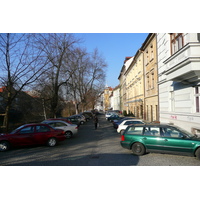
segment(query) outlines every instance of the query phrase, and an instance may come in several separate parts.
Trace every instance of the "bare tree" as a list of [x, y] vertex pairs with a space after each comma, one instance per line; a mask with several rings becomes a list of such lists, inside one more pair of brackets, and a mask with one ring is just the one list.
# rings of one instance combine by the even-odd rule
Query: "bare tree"
[[50, 86], [48, 91], [51, 103], [51, 109], [53, 118], [54, 117], [56, 117], [57, 105], [58, 107], [59, 94], [61, 86], [67, 83], [73, 73], [73, 69], [68, 65], [68, 59], [71, 54], [72, 54], [75, 43], [76, 44], [80, 41], [74, 37], [73, 34], [62, 34], [54, 33], [52, 34], [39, 34], [37, 37], [38, 43], [45, 54], [49, 61], [49, 65], [50, 69], [43, 75], [43, 79], [45, 77], [47, 83], [46, 85]]
[[12, 34], [8, 33], [6, 34], [0, 34], [0, 69], [2, 73], [0, 79], [0, 83], [5, 89], [5, 93], [4, 98], [6, 102], [5, 115], [3, 124], [8, 131], [9, 121], [9, 114], [12, 104], [14, 100], [21, 91], [27, 86], [34, 82], [41, 74], [48, 61], [40, 58], [43, 56], [41, 49], [36, 49], [33, 45], [34, 41], [33, 40], [33, 34]]
[[[73, 53], [73, 58], [71, 64], [75, 70], [75, 73], [73, 73], [69, 82], [69, 83], [72, 93], [76, 110], [76, 113], [78, 113], [78, 106], [82, 104], [82, 112], [86, 106], [90, 103], [94, 97], [94, 94], [92, 99], [87, 97], [90, 96], [91, 98], [91, 92], [92, 90], [95, 95], [94, 91], [97, 91], [98, 86], [102, 84], [103, 81], [104, 83], [105, 77], [105, 69], [107, 65], [102, 57], [99, 53], [97, 49], [95, 49], [93, 53], [91, 55], [87, 53], [85, 49], [83, 49], [77, 48], [74, 54]], [[101, 89], [103, 88], [102, 86]], [[97, 98], [98, 94], [96, 97]]]

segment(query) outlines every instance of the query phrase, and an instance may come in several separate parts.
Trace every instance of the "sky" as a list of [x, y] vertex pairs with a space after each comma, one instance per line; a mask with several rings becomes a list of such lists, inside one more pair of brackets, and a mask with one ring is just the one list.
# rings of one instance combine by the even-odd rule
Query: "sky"
[[98, 49], [100, 54], [102, 55], [106, 62], [108, 66], [107, 65], [106, 76], [106, 80], [105, 85], [113, 87], [113, 88], [120, 84], [118, 78], [122, 67], [124, 63], [125, 57], [130, 57], [134, 56], [137, 51], [142, 45], [148, 35], [148, 33], [77, 33], [76, 35], [84, 41], [81, 45], [82, 46], [86, 48], [88, 52], [92, 52], [96, 47]]

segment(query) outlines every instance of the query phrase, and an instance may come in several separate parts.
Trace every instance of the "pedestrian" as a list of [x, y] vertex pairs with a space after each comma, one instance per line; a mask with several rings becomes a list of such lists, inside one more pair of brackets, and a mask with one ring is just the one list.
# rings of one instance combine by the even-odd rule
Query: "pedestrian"
[[96, 115], [94, 117], [94, 121], [95, 129], [96, 131], [98, 124], [98, 119]]

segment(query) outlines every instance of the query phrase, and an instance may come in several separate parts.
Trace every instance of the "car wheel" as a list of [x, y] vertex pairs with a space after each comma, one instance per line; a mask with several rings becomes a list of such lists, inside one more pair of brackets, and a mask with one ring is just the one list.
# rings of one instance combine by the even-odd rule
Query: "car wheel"
[[10, 146], [10, 144], [6, 141], [1, 141], [0, 144], [0, 151], [3, 151], [1, 152], [9, 150]]
[[54, 137], [50, 138], [49, 138], [47, 142], [47, 145], [50, 147], [54, 147], [57, 143], [57, 142], [56, 138], [52, 138]]
[[82, 125], [85, 123], [82, 121], [79, 123]]
[[195, 153], [197, 159], [200, 160], [200, 148], [198, 148]]
[[72, 137], [72, 132], [70, 131], [66, 131], [65, 134], [66, 138], [68, 138], [68, 139]]
[[140, 143], [137, 142], [132, 145], [132, 150], [133, 154], [138, 155], [139, 156], [144, 154], [146, 150], [145, 149], [144, 145]]

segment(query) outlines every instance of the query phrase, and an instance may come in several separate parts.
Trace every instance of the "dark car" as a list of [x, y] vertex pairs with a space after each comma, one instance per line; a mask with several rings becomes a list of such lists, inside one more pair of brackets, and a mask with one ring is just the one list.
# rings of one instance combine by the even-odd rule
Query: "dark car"
[[113, 122], [111, 121], [115, 120], [119, 120], [123, 118], [123, 117], [118, 116], [120, 115], [115, 114], [111, 115], [111, 116], [107, 118], [107, 121]]
[[135, 118], [133, 117], [124, 117], [118, 120], [114, 120], [113, 122], [113, 126], [116, 130], [118, 128], [119, 124], [121, 124], [124, 120], [133, 119]]
[[176, 126], [169, 125], [163, 124], [140, 124], [128, 126], [124, 132], [121, 136], [121, 146], [128, 149], [132, 150], [133, 154], [140, 156], [148, 152], [172, 153], [177, 154], [189, 154], [195, 156], [200, 160], [200, 138], [195, 135], [188, 132]]
[[66, 139], [65, 134], [63, 130], [57, 130], [50, 126], [46, 124], [27, 124], [19, 127], [10, 133], [4, 134], [0, 133], [0, 151], [5, 151], [9, 149], [11, 147], [25, 146], [34, 145], [41, 145], [46, 144], [46, 145], [51, 147], [56, 146], [57, 142], [62, 141]]
[[66, 117], [62, 118], [65, 119], [69, 121], [73, 124], [75, 124], [79, 126], [80, 126], [80, 122], [77, 118], [73, 117], [69, 116], [71, 117]]

